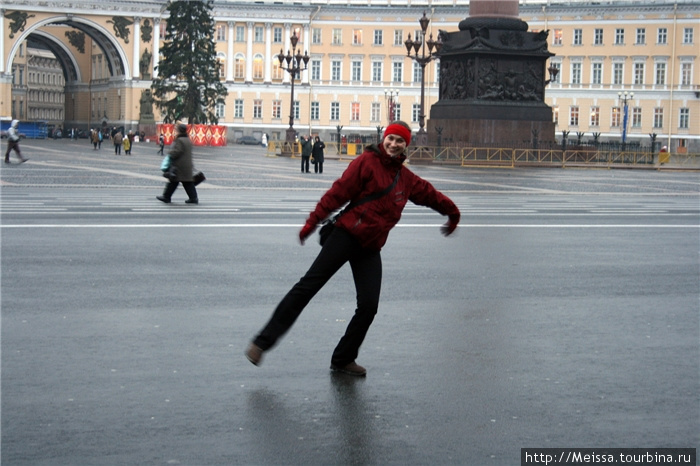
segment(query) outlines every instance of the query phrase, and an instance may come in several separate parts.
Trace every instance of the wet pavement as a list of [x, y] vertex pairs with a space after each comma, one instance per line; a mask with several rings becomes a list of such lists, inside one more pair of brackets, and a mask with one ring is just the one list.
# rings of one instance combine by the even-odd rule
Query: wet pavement
[[697, 447], [700, 442], [700, 173], [629, 170], [475, 169], [422, 166], [409, 167], [454, 199], [462, 211], [462, 225], [453, 237], [443, 239], [438, 230], [444, 219], [427, 209], [410, 205], [382, 253], [384, 276], [380, 309], [357, 361], [369, 370], [364, 379], [329, 372], [330, 354], [355, 310], [350, 268], [345, 266], [313, 300], [287, 336], [255, 368], [242, 353], [284, 294], [306, 270], [320, 248], [314, 239], [300, 247], [296, 235], [310, 209], [348, 163], [329, 159], [322, 175], [299, 173], [299, 160], [269, 157], [257, 147], [198, 148], [196, 164], [209, 178], [199, 189], [200, 206], [187, 206], [181, 187], [170, 206], [155, 201], [163, 186], [155, 144], [136, 146], [133, 157], [116, 157], [106, 148], [95, 152], [83, 141], [23, 141], [27, 164], [1, 167], [2, 218], [2, 465], [438, 465], [519, 465], [521, 448], [570, 447]]

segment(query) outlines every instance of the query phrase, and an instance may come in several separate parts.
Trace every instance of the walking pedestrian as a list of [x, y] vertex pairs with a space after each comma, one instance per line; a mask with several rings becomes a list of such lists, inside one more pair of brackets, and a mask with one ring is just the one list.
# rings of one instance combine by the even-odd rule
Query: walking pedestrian
[[113, 141], [115, 151], [115, 155], [121, 155], [121, 153], [123, 138], [122, 134], [120, 131], [116, 131], [112, 139]]
[[394, 122], [388, 126], [379, 145], [368, 146], [361, 155], [351, 162], [343, 174], [322, 197], [299, 233], [301, 245], [314, 232], [319, 222], [346, 203], [351, 202], [336, 220], [332, 231], [323, 244], [320, 252], [308, 271], [291, 289], [278, 305], [268, 322], [245, 350], [245, 354], [251, 363], [259, 366], [265, 352], [271, 349], [290, 328], [312, 298], [346, 262], [350, 263], [356, 290], [357, 306], [355, 313], [331, 357], [331, 370], [355, 376], [366, 376], [366, 369], [356, 363], [360, 347], [378, 309], [382, 275], [381, 251], [392, 228], [396, 225], [407, 202], [429, 207], [448, 217], [447, 223], [440, 228], [445, 236], [454, 232], [460, 219], [460, 212], [453, 202], [429, 183], [402, 165], [406, 158], [405, 151], [411, 139], [411, 129], [405, 122]]
[[19, 146], [20, 137], [18, 129], [19, 121], [15, 119], [11, 121], [11, 123], [7, 133], [8, 133], [8, 140], [7, 149], [5, 155], [5, 163], [7, 164], [11, 163], [10, 160], [10, 152], [14, 150], [16, 155], [20, 160], [19, 164], [26, 162], [29, 158], [24, 158], [21, 153], [20, 144]]
[[312, 157], [314, 165], [314, 172], [322, 174], [323, 172], [324, 154], [325, 144], [321, 141], [319, 136], [316, 135], [312, 150]]
[[178, 124], [177, 129], [178, 133], [174, 142], [173, 146], [169, 152], [172, 176], [169, 182], [166, 186], [162, 195], [156, 198], [165, 203], [170, 203], [173, 194], [181, 182], [189, 198], [185, 202], [189, 204], [198, 204], [198, 197], [193, 177], [192, 143], [187, 134], [187, 125], [183, 124]]
[[122, 143], [124, 150], [124, 154], [127, 155], [131, 155], [131, 141], [127, 134], [127, 136], [122, 137]]
[[164, 137], [163, 133], [160, 133], [159, 139], [159, 143], [160, 149], [158, 153], [160, 155], [164, 155]]
[[97, 148], [99, 141], [99, 137], [96, 130], [94, 129], [93, 128], [90, 132], [90, 135], [92, 143], [94, 147], [94, 150], [97, 150]]
[[301, 147], [301, 173], [310, 173], [310, 159], [312, 152], [313, 145], [310, 140], [310, 136], [302, 136], [300, 141]]
[[135, 139], [135, 135], [134, 135], [133, 131], [130, 130], [127, 135], [129, 142], [128, 146], [128, 151], [127, 155], [132, 155], [132, 151]]

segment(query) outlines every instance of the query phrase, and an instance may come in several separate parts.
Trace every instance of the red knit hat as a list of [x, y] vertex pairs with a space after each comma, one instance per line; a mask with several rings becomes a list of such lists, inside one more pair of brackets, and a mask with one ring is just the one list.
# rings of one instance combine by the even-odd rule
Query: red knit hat
[[400, 124], [393, 123], [388, 126], [384, 132], [384, 137], [390, 134], [397, 135], [403, 138], [406, 142], [407, 147], [410, 143], [411, 139], [411, 130]]

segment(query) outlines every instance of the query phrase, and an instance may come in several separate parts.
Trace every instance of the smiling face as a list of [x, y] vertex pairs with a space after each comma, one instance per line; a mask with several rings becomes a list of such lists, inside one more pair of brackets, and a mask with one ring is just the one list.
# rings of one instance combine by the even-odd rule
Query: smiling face
[[390, 157], [394, 158], [399, 156], [403, 153], [406, 148], [407, 144], [405, 140], [401, 136], [394, 134], [387, 134], [382, 141], [382, 145], [385, 151]]

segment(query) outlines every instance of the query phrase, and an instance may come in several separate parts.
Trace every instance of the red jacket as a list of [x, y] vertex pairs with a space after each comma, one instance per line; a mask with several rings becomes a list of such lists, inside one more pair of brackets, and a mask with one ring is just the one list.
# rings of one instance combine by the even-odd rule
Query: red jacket
[[363, 247], [380, 250], [386, 242], [389, 232], [400, 220], [403, 209], [409, 200], [415, 204], [429, 207], [444, 215], [450, 216], [450, 221], [456, 224], [460, 218], [459, 209], [449, 198], [438, 191], [427, 181], [421, 178], [403, 166], [406, 155], [393, 159], [377, 146], [368, 146], [362, 154], [352, 161], [343, 174], [322, 197], [307, 221], [307, 225], [315, 225], [329, 216], [333, 212], [352, 200], [359, 200], [371, 194], [382, 191], [392, 183], [398, 170], [402, 170], [395, 187], [387, 194], [378, 199], [360, 205], [343, 214], [335, 225], [349, 232], [358, 239]]

